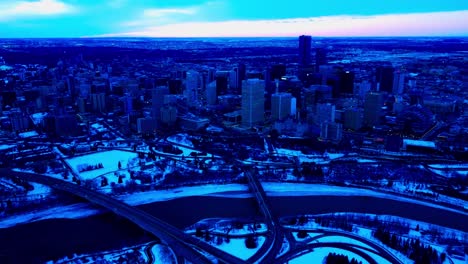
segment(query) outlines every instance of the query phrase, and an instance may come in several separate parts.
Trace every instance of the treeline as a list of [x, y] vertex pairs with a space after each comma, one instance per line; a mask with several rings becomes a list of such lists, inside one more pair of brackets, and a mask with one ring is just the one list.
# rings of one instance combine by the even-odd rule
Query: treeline
[[325, 258], [324, 263], [327, 264], [360, 264], [363, 262], [358, 262], [355, 258], [349, 259], [348, 256], [340, 254], [333, 253], [329, 253], [327, 257]]
[[403, 238], [391, 233], [388, 228], [379, 227], [373, 232], [373, 236], [386, 245], [404, 254], [411, 259], [415, 261], [415, 264], [437, 264], [445, 262], [446, 257], [445, 253], [439, 254], [435, 249], [428, 245], [424, 245], [419, 239]]

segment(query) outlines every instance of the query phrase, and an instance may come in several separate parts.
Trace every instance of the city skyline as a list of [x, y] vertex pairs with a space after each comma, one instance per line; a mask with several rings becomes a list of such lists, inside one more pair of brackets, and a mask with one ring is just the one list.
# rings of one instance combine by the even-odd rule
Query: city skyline
[[452, 0], [442, 2], [434, 0], [421, 2], [396, 1], [381, 3], [373, 1], [348, 1], [332, 0], [325, 3], [314, 3], [298, 0], [289, 1], [287, 5], [276, 5], [262, 0], [253, 2], [226, 0], [181, 0], [156, 3], [149, 1], [108, 0], [104, 1], [48, 0], [18, 1], [0, 2], [0, 36], [7, 38], [46, 37], [261, 37], [291, 37], [304, 34], [323, 37], [346, 36], [468, 36], [468, 2]]

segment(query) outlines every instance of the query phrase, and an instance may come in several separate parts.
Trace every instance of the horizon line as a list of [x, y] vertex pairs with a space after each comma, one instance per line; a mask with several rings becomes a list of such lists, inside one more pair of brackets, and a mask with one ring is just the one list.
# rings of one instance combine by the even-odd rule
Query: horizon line
[[[293, 36], [166, 36], [162, 37], [140, 36], [98, 36], [88, 36], [66, 37], [61, 37], [57, 36], [51, 37], [0, 37], [0, 40], [5, 39], [59, 39], [133, 39], [137, 38], [146, 39], [186, 39], [209, 38], [216, 39], [237, 38], [241, 39], [262, 38], [264, 39], [269, 38], [289, 38], [294, 39], [302, 35]], [[423, 36], [415, 35], [385, 36], [386, 35], [381, 36], [377, 35], [373, 36], [362, 36], [358, 35], [354, 36], [317, 36], [306, 34], [301, 34], [303, 35], [310, 36], [313, 38], [321, 38], [325, 39], [336, 38], [468, 38], [468, 34], [464, 35], [431, 35]]]

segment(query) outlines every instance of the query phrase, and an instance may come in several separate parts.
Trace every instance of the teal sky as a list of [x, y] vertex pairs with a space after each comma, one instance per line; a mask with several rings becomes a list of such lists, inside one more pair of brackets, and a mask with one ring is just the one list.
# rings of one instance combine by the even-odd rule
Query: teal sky
[[393, 0], [389, 1], [375, 0], [338, 0], [316, 1], [290, 0], [286, 1], [248, 0], [171, 0], [160, 1], [152, 0], [0, 0], [0, 37], [71, 37], [94, 36], [237, 36], [294, 36], [302, 34], [321, 36], [376, 36], [399, 35], [407, 36], [430, 35], [468, 35], [468, 0]]

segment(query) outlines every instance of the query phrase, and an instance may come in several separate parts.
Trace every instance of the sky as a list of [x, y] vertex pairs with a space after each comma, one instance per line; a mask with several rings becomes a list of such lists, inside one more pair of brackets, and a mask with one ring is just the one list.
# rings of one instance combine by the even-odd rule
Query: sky
[[277, 37], [295, 37], [302, 34], [327, 37], [336, 36], [468, 36], [468, 0], [328, 0], [324, 1], [304, 0], [124, 0], [0, 0], [0, 38], [63, 37]]

